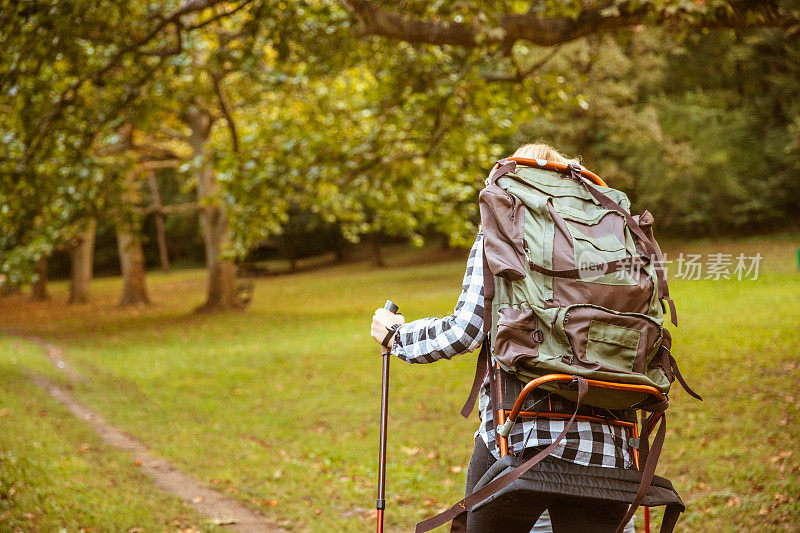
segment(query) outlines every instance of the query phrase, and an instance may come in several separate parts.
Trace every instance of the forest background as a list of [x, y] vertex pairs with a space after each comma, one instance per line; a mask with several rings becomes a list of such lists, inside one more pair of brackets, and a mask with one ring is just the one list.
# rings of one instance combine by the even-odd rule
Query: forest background
[[47, 298], [46, 278], [71, 276], [71, 301], [87, 301], [93, 272], [125, 276], [122, 304], [147, 303], [146, 267], [205, 263], [210, 275], [204, 309], [240, 307], [247, 295], [236, 275], [271, 270], [262, 260], [284, 258], [293, 270], [299, 258], [328, 254], [330, 260], [345, 261], [362, 241], [380, 265], [382, 242], [436, 243], [444, 247], [469, 245], [477, 229], [476, 197], [491, 163], [528, 141], [543, 140], [574, 156], [655, 215], [659, 233], [682, 237], [758, 234], [796, 229], [800, 214], [800, 37], [797, 5], [791, 2], [653, 1], [632, 2], [406, 1], [381, 4], [354, 0], [285, 2], [271, 0], [162, 2], [81, 0], [69, 2], [3, 2], [0, 20], [0, 271], [4, 293], [32, 281], [34, 299]]

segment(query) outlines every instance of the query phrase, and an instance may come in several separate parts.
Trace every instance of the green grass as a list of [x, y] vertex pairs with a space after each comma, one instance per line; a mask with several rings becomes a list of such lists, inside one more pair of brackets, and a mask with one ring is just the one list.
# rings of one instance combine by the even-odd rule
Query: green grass
[[[190, 311], [202, 301], [204, 274], [199, 270], [149, 276], [153, 307], [127, 311], [114, 307], [120, 288], [119, 279], [99, 279], [93, 286], [95, 302], [86, 306], [66, 307], [65, 285], [53, 284], [54, 303], [34, 304], [19, 296], [0, 300], [0, 312], [9, 327], [40, 334], [64, 346], [75, 369], [88, 379], [74, 389], [78, 398], [99, 410], [112, 422], [142, 439], [159, 455], [265, 513], [280, 524], [299, 531], [363, 531], [371, 526], [376, 490], [380, 363], [377, 346], [368, 335], [372, 311], [392, 297], [409, 319], [449, 313], [458, 295], [465, 259], [429, 263], [425, 252], [402, 256], [403, 266], [381, 270], [360, 264], [257, 280], [252, 308], [246, 313], [194, 316]], [[759, 280], [675, 281], [670, 286], [679, 309], [681, 327], [673, 329], [675, 354], [688, 381], [707, 401], [697, 402], [676, 388], [669, 418], [669, 435], [659, 471], [674, 480], [689, 508], [678, 527], [685, 531], [787, 531], [800, 522], [800, 390], [800, 357], [795, 335], [800, 323], [800, 275], [795, 264], [799, 238], [791, 235], [763, 240], [705, 242], [669, 248], [669, 252], [764, 254]], [[476, 420], [464, 421], [457, 413], [470, 385], [475, 357], [463, 356], [450, 362], [415, 366], [393, 361], [390, 418], [387, 531], [410, 531], [415, 522], [460, 498]]]
[[0, 531], [77, 531], [82, 528], [87, 530], [118, 531], [140, 528], [150, 531], [175, 530], [189, 527], [209, 529], [209, 524], [190, 509], [183, 506], [180, 500], [163, 494], [135, 465], [130, 456], [110, 449], [87, 427], [76, 419], [56, 401], [31, 383], [22, 367], [41, 369], [43, 373], [52, 373], [52, 366], [37, 346], [0, 336], [0, 497]]

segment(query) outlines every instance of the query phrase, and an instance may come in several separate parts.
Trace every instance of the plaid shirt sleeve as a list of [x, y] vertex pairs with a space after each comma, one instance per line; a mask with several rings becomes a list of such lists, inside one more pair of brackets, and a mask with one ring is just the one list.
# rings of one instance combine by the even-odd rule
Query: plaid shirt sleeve
[[442, 359], [449, 359], [457, 355], [474, 351], [484, 341], [483, 324], [484, 298], [483, 293], [483, 236], [480, 232], [471, 248], [462, 285], [462, 290], [452, 315], [442, 318], [425, 318], [414, 321], [399, 327], [391, 352], [402, 360], [412, 363], [429, 363]]

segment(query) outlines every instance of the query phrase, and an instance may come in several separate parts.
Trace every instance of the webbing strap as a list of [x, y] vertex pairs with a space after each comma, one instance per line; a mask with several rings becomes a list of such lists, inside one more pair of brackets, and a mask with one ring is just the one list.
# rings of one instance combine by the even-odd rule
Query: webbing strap
[[487, 374], [491, 374], [491, 370], [489, 352], [489, 335], [492, 324], [492, 304], [494, 296], [494, 280], [493, 275], [489, 267], [484, 247], [482, 252], [483, 262], [483, 291], [484, 295], [483, 320], [483, 330], [485, 338], [476, 363], [476, 368], [472, 386], [469, 394], [460, 412], [462, 417], [468, 418], [473, 410], [484, 378]]
[[623, 270], [632, 266], [632, 260], [625, 258], [603, 263], [588, 265], [584, 268], [556, 270], [548, 269], [532, 262], [528, 263], [529, 267], [535, 271], [553, 277], [557, 277], [575, 279], [589, 278], [612, 273]]
[[[618, 526], [615, 533], [623, 533], [625, 527], [638, 508], [645, 496], [652, 482], [656, 467], [664, 441], [666, 432], [666, 414], [660, 414], [659, 428], [647, 455], [645, 463], [642, 469], [642, 479], [640, 487], [624, 518]], [[646, 441], [649, 437], [646, 423], [641, 438]], [[662, 531], [664, 531], [663, 526], [662, 522]]]
[[510, 172], [514, 172], [516, 168], [516, 162], [503, 159], [497, 162], [497, 166], [491, 171], [489, 176], [487, 179], [488, 184], [493, 184], [501, 177]]
[[477, 360], [475, 373], [471, 389], [467, 399], [460, 412], [463, 418], [468, 419], [472, 412], [478, 396], [480, 388], [487, 373], [489, 367], [488, 346], [488, 338], [482, 345]]
[[698, 400], [703, 401], [702, 397], [690, 388], [684, 379], [678, 367], [677, 362], [667, 347], [663, 347], [664, 352], [664, 356], [668, 361], [669, 367], [673, 376], [677, 378], [681, 385], [687, 393]]
[[580, 376], [572, 376], [578, 386], [578, 395], [575, 410], [562, 431], [550, 445], [530, 459], [512, 470], [493, 480], [484, 486], [470, 494], [442, 513], [416, 524], [415, 533], [425, 533], [450, 521], [454, 521], [454, 527], [458, 528], [462, 527], [466, 513], [476, 505], [511, 484], [534, 466], [550, 455], [572, 427], [576, 419], [578, 410], [588, 389], [588, 382]]

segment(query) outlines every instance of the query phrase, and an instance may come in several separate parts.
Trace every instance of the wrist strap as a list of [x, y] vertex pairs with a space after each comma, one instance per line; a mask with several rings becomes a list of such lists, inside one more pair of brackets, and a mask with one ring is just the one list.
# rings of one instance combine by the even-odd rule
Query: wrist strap
[[396, 332], [400, 325], [398, 324], [394, 324], [389, 328], [387, 333], [385, 337], [381, 343], [384, 347], [389, 348], [389, 342]]

